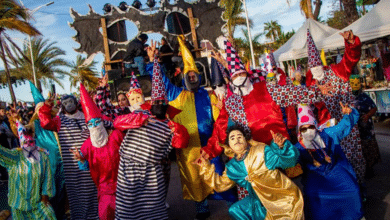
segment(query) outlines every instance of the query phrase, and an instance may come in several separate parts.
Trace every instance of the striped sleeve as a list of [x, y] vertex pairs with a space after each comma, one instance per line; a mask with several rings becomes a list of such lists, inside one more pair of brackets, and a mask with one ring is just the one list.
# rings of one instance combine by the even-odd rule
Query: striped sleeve
[[19, 155], [20, 152], [16, 151], [18, 150], [11, 150], [4, 147], [0, 145], [0, 165], [4, 167], [9, 168], [12, 166], [16, 165], [19, 160], [20, 156]]

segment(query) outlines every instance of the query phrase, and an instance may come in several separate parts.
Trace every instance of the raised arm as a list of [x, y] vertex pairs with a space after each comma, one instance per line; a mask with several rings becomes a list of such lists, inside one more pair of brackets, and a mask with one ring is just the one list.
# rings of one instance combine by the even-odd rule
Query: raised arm
[[318, 87], [316, 86], [308, 88], [301, 86], [295, 86], [292, 84], [287, 84], [283, 86], [271, 84], [267, 84], [267, 89], [273, 100], [281, 107], [285, 107], [302, 103], [305, 104], [311, 104], [319, 101], [321, 94]]
[[44, 129], [53, 131], [57, 132], [60, 130], [61, 124], [60, 118], [57, 116], [53, 118], [52, 118], [51, 114], [51, 110], [52, 106], [51, 106], [46, 103], [44, 103], [44, 105], [39, 109], [38, 114], [40, 121], [41, 127]]
[[343, 112], [344, 115], [341, 121], [336, 125], [332, 127], [324, 129], [324, 133], [325, 132], [334, 139], [335, 143], [336, 144], [340, 143], [342, 139], [349, 135], [355, 124], [358, 122], [359, 118], [359, 112], [354, 108], [352, 108], [350, 114], [344, 114]]
[[361, 55], [361, 47], [362, 45], [360, 41], [359, 37], [353, 35], [352, 31], [349, 31], [347, 35], [347, 32], [342, 33], [342, 34], [345, 39], [345, 52], [342, 60], [339, 64], [331, 65], [332, 70], [336, 73], [335, 74], [346, 82], [349, 80], [350, 75], [351, 75], [354, 68], [360, 59]]
[[283, 143], [283, 144], [277, 144], [274, 137], [274, 139], [271, 143], [271, 144], [265, 147], [264, 152], [264, 156], [265, 164], [269, 170], [274, 170], [278, 168], [285, 169], [290, 168], [295, 166], [299, 158], [299, 152], [297, 148], [290, 143], [292, 142], [289, 141], [284, 137], [280, 134], [277, 134], [280, 136], [279, 139], [284, 139], [284, 143], [281, 141], [278, 142]]
[[235, 185], [235, 182], [228, 177], [226, 173], [226, 170], [224, 171], [222, 176], [215, 172], [215, 166], [208, 161], [203, 161], [200, 166], [200, 174], [203, 178], [203, 183], [204, 183], [213, 189], [217, 192], [222, 192], [226, 191], [231, 188]]
[[94, 100], [97, 105], [103, 114], [113, 119], [119, 114], [119, 110], [113, 105], [112, 106], [111, 99], [110, 101], [111, 96], [109, 88], [107, 84], [106, 84], [96, 88], [96, 94], [94, 98]]

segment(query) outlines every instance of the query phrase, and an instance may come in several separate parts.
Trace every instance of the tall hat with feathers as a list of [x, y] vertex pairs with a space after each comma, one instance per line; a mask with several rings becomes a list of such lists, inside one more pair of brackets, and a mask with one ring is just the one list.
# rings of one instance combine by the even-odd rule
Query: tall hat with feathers
[[129, 98], [130, 95], [135, 92], [140, 94], [144, 94], [143, 93], [138, 80], [133, 71], [132, 74], [130, 81], [130, 86], [129, 90], [126, 94], [127, 97]]
[[89, 122], [91, 119], [96, 118], [103, 118], [103, 115], [102, 115], [100, 110], [94, 102], [87, 91], [82, 83], [80, 83], [80, 100], [85, 117], [86, 122]]
[[322, 65], [321, 58], [314, 41], [308, 28], [307, 33], [307, 39], [308, 57], [308, 67], [311, 68]]
[[226, 58], [228, 66], [228, 69], [230, 73], [230, 78], [231, 78], [237, 74], [244, 72], [246, 72], [245, 66], [244, 65], [239, 56], [237, 52], [230, 42], [228, 40], [225, 36], [224, 38], [223, 36], [222, 41], [223, 39], [224, 49], [226, 53]]
[[184, 65], [183, 73], [184, 75], [191, 71], [198, 73], [200, 73], [199, 72], [195, 64], [194, 58], [193, 58], [191, 53], [189, 49], [186, 47], [185, 43], [185, 39], [183, 35], [179, 35], [181, 36], [178, 36], [178, 40], [183, 61]]

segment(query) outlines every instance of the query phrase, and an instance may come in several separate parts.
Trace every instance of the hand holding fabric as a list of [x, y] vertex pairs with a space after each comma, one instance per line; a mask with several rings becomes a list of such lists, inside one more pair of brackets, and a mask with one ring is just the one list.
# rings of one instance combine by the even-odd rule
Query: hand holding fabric
[[86, 161], [85, 160], [81, 155], [78, 149], [74, 148], [70, 148], [69, 151], [73, 153], [73, 158], [78, 161], [82, 162]]

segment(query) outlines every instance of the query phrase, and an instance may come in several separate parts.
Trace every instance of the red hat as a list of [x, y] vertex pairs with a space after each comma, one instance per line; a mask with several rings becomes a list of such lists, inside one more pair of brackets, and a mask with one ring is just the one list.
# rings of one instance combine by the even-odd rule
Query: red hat
[[86, 122], [89, 122], [91, 119], [96, 118], [101, 118], [103, 117], [100, 110], [94, 102], [87, 91], [82, 83], [80, 83], [80, 100], [85, 117]]
[[161, 69], [158, 63], [158, 61], [157, 57], [155, 57], [153, 67], [152, 87], [151, 95], [151, 99], [152, 101], [159, 100], [165, 100], [167, 104], [167, 101], [168, 103], [167, 96], [165, 88], [165, 85], [163, 81]]
[[308, 57], [308, 67], [311, 68], [318, 66], [322, 66], [321, 58], [314, 41], [310, 33], [309, 28], [307, 31], [307, 39]]

